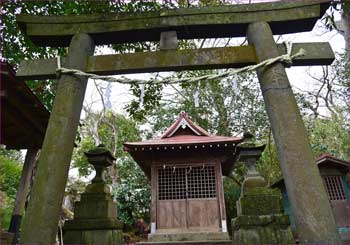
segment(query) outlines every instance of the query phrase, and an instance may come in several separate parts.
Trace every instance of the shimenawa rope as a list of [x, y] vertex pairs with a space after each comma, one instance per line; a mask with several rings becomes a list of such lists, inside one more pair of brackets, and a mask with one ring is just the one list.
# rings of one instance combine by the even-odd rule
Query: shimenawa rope
[[265, 67], [278, 62], [282, 62], [288, 65], [292, 64], [294, 59], [305, 55], [306, 51], [302, 48], [298, 50], [298, 52], [292, 55], [292, 42], [285, 42], [287, 53], [276, 57], [265, 60], [255, 65], [251, 65], [247, 66], [237, 69], [231, 69], [222, 73], [218, 74], [213, 74], [205, 75], [197, 77], [192, 77], [176, 78], [172, 77], [166, 78], [162, 80], [156, 79], [145, 80], [137, 79], [130, 79], [124, 76], [117, 78], [110, 76], [102, 76], [90, 73], [87, 73], [77, 69], [72, 69], [61, 67], [61, 63], [60, 56], [57, 57], [57, 63], [58, 67], [56, 71], [58, 75], [64, 74], [67, 75], [81, 76], [92, 79], [96, 79], [103, 80], [109, 82], [114, 82], [124, 84], [174, 84], [186, 82], [198, 82], [204, 80], [212, 80], [220, 78], [232, 76], [244, 72], [253, 71], [261, 67]]

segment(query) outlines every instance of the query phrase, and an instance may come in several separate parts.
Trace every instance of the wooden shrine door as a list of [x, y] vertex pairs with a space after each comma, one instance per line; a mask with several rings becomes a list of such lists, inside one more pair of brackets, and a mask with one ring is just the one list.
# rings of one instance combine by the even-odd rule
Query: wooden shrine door
[[218, 231], [220, 218], [219, 211], [219, 204], [217, 192], [217, 174], [215, 164], [209, 165], [197, 165], [175, 166], [157, 169], [158, 176], [157, 187], [157, 230], [167, 229], [167, 231], [174, 230], [209, 230]]
[[342, 175], [330, 175], [326, 176], [322, 176], [328, 193], [329, 200], [330, 200], [336, 224], [338, 228], [343, 227], [350, 227], [350, 209], [349, 196], [347, 199], [346, 193], [346, 189], [348, 192], [347, 184]]

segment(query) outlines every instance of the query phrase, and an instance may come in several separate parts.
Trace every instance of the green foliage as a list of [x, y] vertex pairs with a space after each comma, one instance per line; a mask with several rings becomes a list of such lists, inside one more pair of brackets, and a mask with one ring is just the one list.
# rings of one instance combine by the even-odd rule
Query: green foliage
[[345, 160], [350, 159], [350, 133], [348, 121], [347, 121], [340, 117], [334, 116], [330, 118], [318, 118], [308, 123], [310, 138], [310, 142], [315, 155], [315, 156], [319, 156], [324, 153], [329, 153], [336, 157], [340, 158]]
[[86, 135], [83, 140], [80, 141], [78, 147], [74, 149], [72, 160], [72, 167], [74, 168], [78, 168], [79, 174], [81, 176], [88, 176], [94, 168], [92, 166], [88, 164], [87, 159], [84, 153], [96, 147], [96, 145], [93, 139], [90, 135]]
[[17, 150], [8, 150], [5, 145], [0, 145], [0, 156], [2, 156], [10, 160], [17, 162], [23, 162], [23, 158], [21, 152]]
[[128, 154], [123, 151], [123, 147], [122, 143], [125, 141], [136, 141], [140, 140], [140, 134], [134, 122], [119, 114], [116, 114], [111, 111], [107, 111], [105, 114], [102, 112], [92, 112], [88, 114], [86, 118], [81, 121], [81, 125], [79, 131], [80, 139], [77, 143], [78, 147], [74, 151], [73, 156], [72, 167], [77, 167], [81, 176], [86, 176], [90, 174], [92, 170], [92, 166], [89, 165], [85, 156], [84, 153], [96, 147], [99, 143], [103, 143], [117, 158], [126, 156]]
[[1, 154], [0, 157], [0, 189], [1, 187], [0, 195], [0, 199], [1, 203], [0, 208], [0, 221], [2, 227], [8, 227], [10, 222], [11, 217], [14, 205], [14, 202], [21, 174], [22, 169], [22, 165], [15, 161]]
[[[17, 69], [20, 61], [26, 59], [52, 58], [58, 55], [65, 56], [67, 49], [63, 48], [37, 47], [21, 32], [19, 27], [16, 23], [16, 14], [22, 13], [34, 15], [76, 15], [94, 13], [112, 13], [125, 12], [148, 11], [158, 10], [161, 8], [172, 8], [176, 5], [167, 1], [160, 3], [157, 1], [144, 1], [140, 0], [134, 1], [108, 1], [104, 0], [98, 1], [65, 1], [61, 0], [57, 1], [50, 1], [2, 0], [0, 8], [1, 17], [0, 21], [2, 30], [0, 51], [1, 55], [0, 60], [7, 62]], [[26, 81], [29, 86], [47, 108], [51, 111], [56, 90], [56, 80], [32, 81]], [[158, 44], [153, 42], [146, 42], [144, 43], [120, 44], [113, 46], [117, 53], [122, 53], [136, 51], [154, 50]]]
[[[184, 83], [178, 88], [176, 88], [176, 95], [166, 97], [159, 107], [155, 108], [151, 114], [149, 121], [155, 122], [153, 130], [155, 132], [164, 131], [177, 116], [182, 111], [186, 111], [192, 118], [196, 122], [211, 133], [221, 135], [231, 136], [239, 134], [243, 132], [251, 132], [259, 139], [264, 137], [269, 125], [266, 114], [265, 108], [256, 77], [253, 73], [245, 73], [234, 77], [215, 81], [205, 81], [198, 83]], [[208, 73], [210, 71], [198, 71], [194, 72], [185, 73], [186, 76], [200, 76]], [[210, 72], [215, 73], [218, 71], [211, 71]]]
[[224, 196], [225, 199], [226, 215], [229, 234], [230, 233], [232, 232], [231, 224], [231, 220], [236, 217], [237, 217], [237, 211], [236, 202], [240, 196], [240, 192], [241, 190], [239, 185], [232, 179], [226, 176], [223, 180]]
[[349, 71], [350, 64], [350, 60], [349, 58], [350, 52], [346, 52], [343, 54], [339, 54], [336, 58], [335, 62], [332, 64], [332, 68], [335, 70], [335, 74], [334, 74], [339, 84], [339, 86], [337, 86], [337, 90], [338, 94], [342, 95], [341, 97], [342, 99], [343, 97], [346, 102], [345, 108], [342, 109], [347, 111], [345, 112], [348, 114], [348, 118], [349, 118], [350, 110], [349, 106], [350, 102], [350, 69]]
[[19, 183], [22, 167], [19, 163], [0, 155], [0, 172], [1, 190], [6, 193], [9, 198], [15, 198], [15, 197]]
[[276, 146], [273, 141], [270, 140], [266, 146], [266, 147], [262, 155], [258, 161], [256, 166], [257, 170], [264, 178], [267, 184], [267, 186], [269, 186], [278, 180], [282, 177], [282, 174], [280, 168], [279, 160], [278, 158]]
[[[131, 85], [131, 90], [133, 94], [138, 99], [134, 99], [125, 107], [126, 111], [133, 117], [134, 120], [141, 121], [146, 118], [145, 117], [146, 113], [156, 107], [159, 106], [159, 102], [161, 98], [161, 94], [163, 87], [163, 85], [159, 84], [148, 84], [143, 87], [139, 85], [135, 84], [136, 85]], [[143, 99], [142, 97], [143, 102], [142, 105], [140, 99], [141, 93], [143, 93]]]
[[1, 192], [0, 190], [0, 198], [1, 202], [0, 209], [0, 219], [1, 227], [5, 228], [5, 229], [9, 227], [13, 210], [14, 206], [14, 199], [7, 196], [5, 192]]
[[[126, 141], [140, 141], [140, 133], [136, 126], [135, 122], [121, 115], [108, 111], [106, 112], [102, 111], [100, 112], [90, 112], [82, 122], [80, 128], [80, 140], [77, 148], [74, 152], [73, 157], [72, 167], [77, 167], [81, 176], [86, 176], [91, 173], [92, 167], [88, 163], [84, 153], [85, 152], [96, 147], [97, 142], [105, 144], [108, 149], [111, 149], [116, 158], [116, 166], [117, 174], [113, 173], [113, 176], [109, 176], [109, 180], [117, 179], [116, 181], [112, 181], [113, 193], [118, 206], [118, 218], [126, 224], [132, 225], [136, 219], [141, 217], [146, 220], [149, 220], [150, 202], [150, 184], [144, 173], [128, 153], [123, 151], [123, 147], [122, 143]], [[74, 187], [76, 181], [70, 181], [69, 189], [78, 189]]]
[[134, 224], [135, 220], [139, 218], [143, 218], [146, 222], [150, 222], [150, 213], [151, 193], [150, 184], [148, 180], [143, 172], [137, 164], [130, 157], [126, 157], [117, 162], [117, 167], [119, 175], [120, 181], [113, 189], [113, 193], [117, 201], [118, 209], [118, 218], [123, 222], [130, 225]]

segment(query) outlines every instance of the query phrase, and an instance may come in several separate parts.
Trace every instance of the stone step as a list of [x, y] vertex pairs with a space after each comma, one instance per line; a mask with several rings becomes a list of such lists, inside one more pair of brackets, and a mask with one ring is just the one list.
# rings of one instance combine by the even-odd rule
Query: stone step
[[205, 244], [209, 245], [210, 244], [232, 244], [232, 240], [206, 240], [200, 241], [196, 240], [198, 241], [173, 241], [155, 242], [143, 242], [137, 243], [135, 244], [142, 245], [144, 244], [147, 245], [151, 244], [154, 245], [161, 244], [159, 245], [170, 244]]
[[151, 243], [155, 244], [160, 243], [158, 244], [165, 243], [177, 243], [181, 242], [189, 244], [189, 243], [204, 244], [213, 243], [218, 244], [224, 242], [231, 242], [230, 238], [227, 232], [200, 231], [202, 232], [190, 232], [168, 233], [161, 233], [149, 234], [148, 237], [148, 242]]

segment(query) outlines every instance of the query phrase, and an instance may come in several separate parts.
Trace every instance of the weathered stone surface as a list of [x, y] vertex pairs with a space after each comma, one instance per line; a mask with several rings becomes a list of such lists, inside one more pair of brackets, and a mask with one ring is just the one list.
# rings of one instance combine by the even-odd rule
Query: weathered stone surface
[[37, 45], [62, 46], [68, 45], [70, 37], [76, 33], [83, 32], [92, 35], [97, 45], [128, 42], [159, 41], [160, 33], [166, 31], [176, 31], [179, 39], [213, 38], [245, 36], [247, 24], [262, 21], [267, 21], [271, 24], [274, 35], [312, 30], [315, 23], [322, 16], [329, 5], [330, 0], [313, 0], [282, 3], [235, 4], [195, 8], [164, 9], [159, 11], [149, 12], [140, 12], [117, 14], [110, 13], [69, 16], [36, 16], [21, 14], [17, 16], [17, 21], [25, 34]]
[[238, 201], [237, 208], [238, 217], [232, 220], [233, 240], [233, 244], [290, 244], [294, 242], [288, 215], [282, 214], [280, 199], [281, 199], [281, 195], [279, 191], [264, 187], [248, 188], [242, 195]]
[[64, 229], [67, 230], [90, 230], [111, 229], [122, 229], [123, 225], [122, 223], [114, 218], [93, 218], [89, 219], [78, 219], [70, 220], [65, 223]]
[[87, 153], [86, 153], [89, 163], [94, 165], [94, 168], [98, 170], [95, 177], [92, 181], [93, 183], [89, 185], [86, 192], [81, 195], [81, 200], [75, 204], [74, 213], [74, 219], [66, 222], [63, 229], [64, 231], [64, 242], [67, 244], [119, 244], [123, 242], [122, 230], [122, 223], [117, 220], [117, 214], [116, 205], [113, 201], [110, 192], [106, 192], [106, 188], [109, 189], [105, 182], [104, 183], [103, 172], [106, 167], [111, 165], [114, 158], [109, 151], [103, 150], [101, 146], [100, 146], [95, 149]]
[[252, 228], [242, 228], [234, 232], [233, 240], [233, 244], [294, 244], [295, 242], [293, 238], [292, 233], [290, 227], [282, 228], [278, 225], [274, 226], [268, 225], [266, 226], [260, 226]]
[[122, 231], [120, 230], [96, 230], [92, 231], [83, 231], [82, 234], [82, 238], [81, 243], [86, 244], [120, 244], [123, 239]]
[[[58, 222], [62, 207], [62, 202], [68, 175], [69, 167], [81, 111], [87, 83], [87, 79], [80, 77], [75, 77], [66, 75], [62, 75], [59, 80], [58, 87], [50, 119], [48, 125], [38, 164], [35, 179], [32, 190], [29, 205], [24, 220], [20, 243], [31, 244], [51, 244], [55, 243]], [[87, 57], [93, 54], [94, 50], [94, 43], [90, 36], [85, 34], [77, 34], [72, 39], [68, 54], [67, 67], [75, 69], [85, 70]]]
[[[292, 90], [283, 64], [278, 63], [267, 67], [260, 68], [257, 72], [259, 81], [276, 144], [282, 172], [284, 177], [288, 195], [290, 197], [293, 216], [295, 217], [297, 228], [301, 243], [340, 243], [340, 239], [336, 227], [335, 222], [325, 189], [310, 146], [306, 130], [304, 125]], [[255, 46], [258, 61], [261, 61], [278, 56], [278, 50], [276, 45], [270, 28], [268, 24], [264, 22], [258, 22], [249, 25], [247, 32], [248, 43]]]
[[262, 215], [277, 214], [281, 212], [280, 200], [280, 196], [274, 195], [249, 195], [251, 196], [247, 196], [241, 197], [238, 201], [237, 205], [238, 211], [237, 209], [238, 215]]
[[74, 213], [76, 218], [83, 219], [89, 218], [90, 219], [99, 218], [116, 217], [117, 215], [116, 206], [109, 194], [93, 194], [83, 193], [82, 196], [81, 201], [76, 203], [75, 206]]
[[103, 183], [92, 183], [94, 184], [89, 184], [86, 188], [86, 193], [104, 193], [108, 194], [112, 191], [110, 191], [110, 187], [107, 185]]
[[288, 215], [279, 213], [280, 214], [268, 215], [240, 215], [236, 218], [232, 220], [232, 224], [234, 228], [234, 230], [238, 230], [240, 228], [253, 228], [258, 226], [275, 225], [284, 226], [282, 227], [287, 228], [290, 224], [289, 217]]
[[149, 234], [148, 237], [148, 241], [157, 243], [160, 242], [177, 242], [186, 241], [190, 243], [191, 241], [195, 241], [197, 242], [202, 241], [206, 241], [209, 243], [216, 241], [221, 241], [225, 242], [230, 240], [229, 236], [227, 232], [195, 232], [191, 233], [191, 232], [172, 233], [166, 232], [168, 233], [161, 233]]
[[[129, 54], [119, 54], [109, 55], [89, 56], [87, 63], [87, 72], [102, 75], [112, 75], [134, 73], [166, 71], [175, 71], [199, 69], [224, 68], [238, 68], [254, 64], [257, 62], [253, 45], [246, 46], [215, 48], [211, 48], [180, 50], [172, 50], [152, 52], [141, 52]], [[292, 55], [302, 48], [306, 51], [306, 55], [293, 60], [293, 66], [308, 65], [330, 65], [334, 60], [334, 54], [329, 43], [293, 43]], [[56, 57], [51, 59], [29, 60], [22, 60], [15, 76], [25, 79], [47, 79], [56, 77], [57, 61]], [[286, 49], [284, 44], [278, 44], [279, 55], [286, 54]], [[62, 56], [61, 63], [61, 67], [67, 67], [66, 58]]]
[[[242, 185], [242, 193], [249, 193], [249, 190], [258, 190], [257, 187], [264, 187], [266, 184], [266, 182], [263, 177], [259, 176], [249, 176], [249, 178], [245, 178]], [[266, 188], [262, 188], [262, 191], [266, 191]]]
[[102, 229], [100, 230], [73, 230], [65, 231], [64, 238], [64, 242], [67, 244], [121, 244], [123, 240], [123, 235], [121, 230], [106, 229]]

